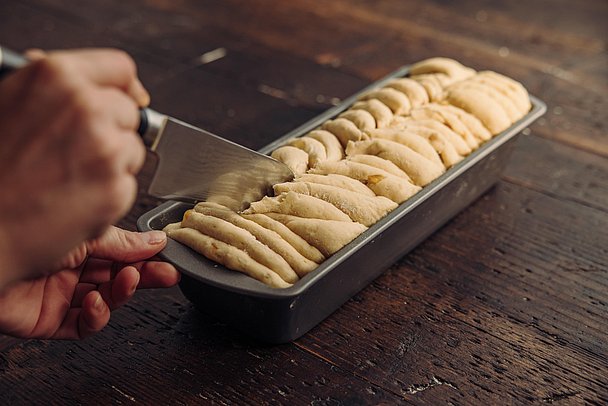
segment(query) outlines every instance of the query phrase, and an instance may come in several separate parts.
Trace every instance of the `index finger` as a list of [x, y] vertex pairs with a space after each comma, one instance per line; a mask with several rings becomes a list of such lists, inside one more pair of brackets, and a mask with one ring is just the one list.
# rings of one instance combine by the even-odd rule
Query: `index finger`
[[144, 88], [137, 76], [137, 70], [135, 62], [126, 52], [115, 49], [82, 49], [78, 50], [57, 51], [49, 53], [49, 56], [64, 56], [70, 58], [70, 62], [77, 71], [93, 82], [101, 86], [108, 86], [117, 87], [132, 97], [140, 107], [148, 106], [150, 98], [148, 92]]

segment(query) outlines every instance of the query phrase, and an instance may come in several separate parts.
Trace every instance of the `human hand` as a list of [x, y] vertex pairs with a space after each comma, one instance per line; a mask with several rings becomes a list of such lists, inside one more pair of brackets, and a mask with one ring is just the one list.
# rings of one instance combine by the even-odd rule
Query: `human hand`
[[97, 235], [125, 214], [133, 203], [137, 189], [135, 176], [145, 160], [145, 149], [135, 131], [139, 120], [138, 106], [148, 104], [149, 96], [137, 78], [135, 64], [125, 53], [114, 50], [82, 50], [53, 52], [38, 57], [27, 66], [4, 77], [0, 84], [0, 205], [0, 289], [9, 282], [39, 275], [78, 244]]
[[64, 258], [59, 271], [48, 276], [32, 280], [17, 282], [0, 293], [0, 332], [23, 338], [82, 339], [94, 334], [107, 325], [111, 311], [126, 303], [133, 295], [136, 288], [173, 287], [179, 280], [179, 274], [173, 266], [168, 263], [146, 260], [160, 251], [166, 244], [166, 235], [161, 231], [142, 233], [130, 232], [111, 226], [101, 237], [83, 243]]

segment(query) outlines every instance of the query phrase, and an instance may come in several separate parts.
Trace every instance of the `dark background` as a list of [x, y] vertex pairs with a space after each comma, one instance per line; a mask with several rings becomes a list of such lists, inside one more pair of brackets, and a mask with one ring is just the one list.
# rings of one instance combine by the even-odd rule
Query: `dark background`
[[[0, 2], [0, 44], [19, 50], [106, 46], [123, 48], [134, 57], [156, 108], [253, 148], [260, 147], [400, 66], [433, 56], [449, 56], [477, 69], [494, 69], [516, 79], [549, 105], [548, 113], [521, 136], [512, 159], [499, 184], [313, 330], [295, 343], [277, 346], [262, 345], [195, 311], [177, 289], [139, 292], [131, 303], [113, 314], [110, 324], [101, 334], [81, 342], [24, 341], [0, 336], [0, 403], [199, 404], [369, 404], [608, 403], [608, 343], [608, 196], [607, 73], [608, 3], [604, 1], [387, 1], [282, 1], [112, 0], [100, 1], [4, 0]], [[119, 225], [132, 230], [138, 216], [159, 203], [142, 192], [133, 210]], [[220, 47], [227, 50], [225, 58], [201, 65], [200, 55]], [[149, 164], [140, 176], [142, 191], [152, 172]]]

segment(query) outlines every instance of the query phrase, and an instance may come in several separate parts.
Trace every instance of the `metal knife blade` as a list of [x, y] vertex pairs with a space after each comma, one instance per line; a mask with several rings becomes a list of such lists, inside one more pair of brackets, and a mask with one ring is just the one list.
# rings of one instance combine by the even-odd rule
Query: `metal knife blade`
[[259, 153], [176, 119], [146, 108], [142, 114], [147, 114], [148, 130], [142, 137], [151, 150], [158, 155], [159, 161], [149, 189], [150, 194], [166, 199], [194, 201], [210, 201], [222, 204], [235, 210], [245, 209], [250, 202], [258, 200], [270, 192], [274, 184], [291, 180], [294, 176], [291, 170], [284, 164], [268, 156]]

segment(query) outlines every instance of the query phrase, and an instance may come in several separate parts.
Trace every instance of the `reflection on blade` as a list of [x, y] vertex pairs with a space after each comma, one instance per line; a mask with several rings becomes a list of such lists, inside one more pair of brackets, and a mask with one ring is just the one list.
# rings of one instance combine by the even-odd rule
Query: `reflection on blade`
[[152, 149], [159, 155], [159, 162], [156, 172], [149, 189], [150, 194], [166, 199], [197, 201], [211, 201], [219, 203], [236, 210], [246, 208], [250, 202], [258, 200], [271, 191], [274, 184], [292, 179], [293, 174], [286, 165], [266, 156], [169, 117], [162, 133]]

